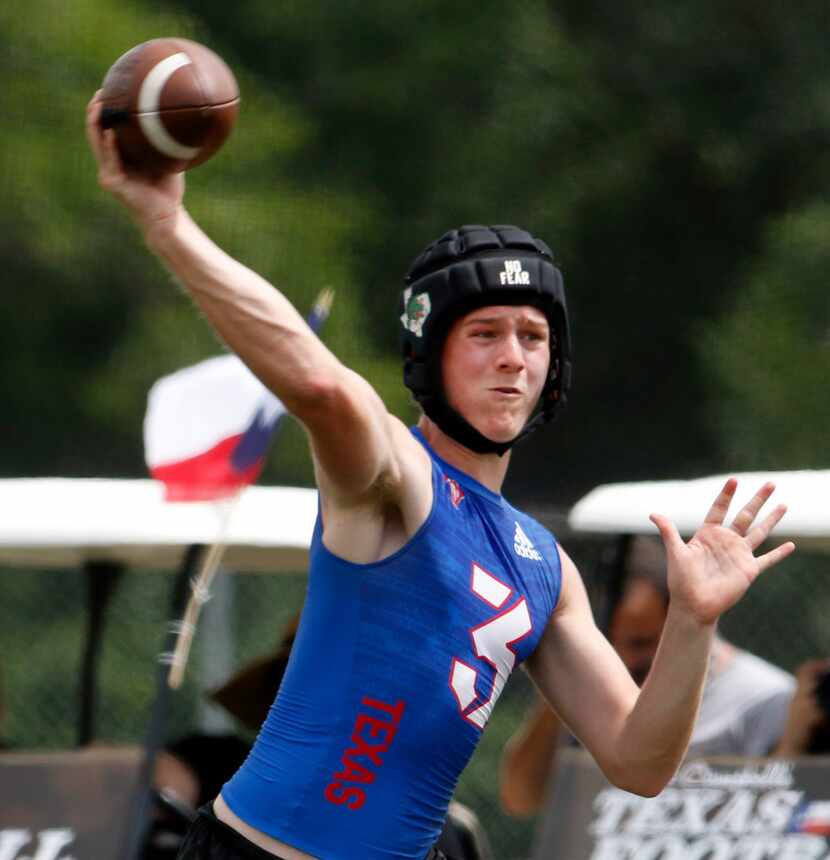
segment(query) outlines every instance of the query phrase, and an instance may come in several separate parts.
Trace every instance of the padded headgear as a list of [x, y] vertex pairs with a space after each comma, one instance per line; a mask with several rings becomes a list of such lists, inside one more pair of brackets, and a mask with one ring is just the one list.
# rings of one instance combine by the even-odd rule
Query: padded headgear
[[[426, 248], [413, 262], [407, 274], [399, 309], [402, 326], [402, 349], [404, 361], [404, 382], [428, 416], [448, 435], [474, 452], [503, 454], [517, 441], [545, 422], [551, 421], [566, 402], [571, 379], [570, 338], [562, 275], [553, 262], [553, 255], [545, 243], [515, 226], [492, 226], [468, 225], [446, 233]], [[443, 388], [441, 360], [445, 339], [454, 321], [475, 309], [490, 305], [531, 305], [545, 313], [550, 329], [550, 367], [537, 411], [515, 438], [503, 443], [488, 439], [448, 404]]]

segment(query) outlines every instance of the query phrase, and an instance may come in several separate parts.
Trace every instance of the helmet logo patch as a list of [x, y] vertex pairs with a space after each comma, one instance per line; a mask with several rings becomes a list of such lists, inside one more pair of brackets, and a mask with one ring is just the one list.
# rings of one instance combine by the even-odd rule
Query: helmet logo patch
[[530, 280], [529, 272], [523, 271], [520, 260], [505, 260], [504, 265], [504, 271], [500, 272], [500, 281], [501, 285], [530, 285]]
[[405, 290], [403, 298], [405, 310], [401, 317], [401, 321], [405, 329], [411, 332], [417, 337], [422, 337], [422, 329], [431, 311], [431, 305], [429, 293], [420, 293], [413, 296], [411, 286]]

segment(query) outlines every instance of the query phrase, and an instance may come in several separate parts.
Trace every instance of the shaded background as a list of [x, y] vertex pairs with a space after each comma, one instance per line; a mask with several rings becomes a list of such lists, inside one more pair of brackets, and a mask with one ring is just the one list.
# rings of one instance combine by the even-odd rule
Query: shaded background
[[[419, 249], [446, 229], [464, 223], [517, 223], [549, 241], [565, 275], [575, 340], [575, 382], [569, 410], [555, 427], [524, 442], [515, 457], [505, 495], [552, 525], [571, 503], [600, 481], [693, 476], [725, 470], [828, 467], [830, 300], [828, 296], [830, 159], [830, 21], [825, 4], [692, 0], [541, 2], [289, 2], [178, 0], [164, 3], [36, 0], [23, 13], [0, 7], [0, 201], [0, 258], [6, 324], [0, 346], [0, 475], [144, 477], [141, 425], [148, 388], [159, 376], [222, 350], [185, 298], [147, 252], [121, 210], [98, 189], [83, 137], [84, 105], [113, 61], [136, 43], [165, 34], [204, 41], [228, 61], [241, 83], [242, 106], [237, 128], [221, 153], [189, 176], [189, 207], [214, 240], [279, 286], [304, 311], [323, 285], [337, 290], [324, 338], [343, 360], [373, 381], [394, 413], [414, 421], [396, 353], [395, 307], [402, 274]], [[4, 733], [16, 747], [56, 747], [73, 743], [84, 584], [78, 574], [2, 571], [0, 643], [7, 715]], [[100, 736], [126, 742], [141, 739], [167, 603], [165, 579], [147, 571], [127, 578], [114, 605], [102, 682]], [[732, 638], [785, 666], [830, 648], [826, 633], [827, 573], [818, 560], [793, 560], [723, 621]], [[498, 858], [520, 857], [532, 826], [503, 819], [496, 808], [494, 759], [529, 696], [525, 680], [512, 681], [458, 794], [485, 818]], [[229, 603], [234, 621], [227, 666], [275, 646], [281, 625], [302, 600], [302, 573], [293, 578], [239, 577]], [[263, 483], [312, 484], [301, 432], [292, 424], [269, 459]], [[173, 729], [202, 720], [197, 677], [176, 698]], [[597, 548], [574, 544], [574, 553], [590, 578]]]

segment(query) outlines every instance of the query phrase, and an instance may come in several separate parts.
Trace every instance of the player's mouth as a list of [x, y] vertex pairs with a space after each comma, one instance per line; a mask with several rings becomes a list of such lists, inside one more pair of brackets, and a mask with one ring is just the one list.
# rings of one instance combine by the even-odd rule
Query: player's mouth
[[500, 394], [511, 397], [521, 396], [522, 392], [518, 388], [505, 386], [491, 388], [491, 391]]

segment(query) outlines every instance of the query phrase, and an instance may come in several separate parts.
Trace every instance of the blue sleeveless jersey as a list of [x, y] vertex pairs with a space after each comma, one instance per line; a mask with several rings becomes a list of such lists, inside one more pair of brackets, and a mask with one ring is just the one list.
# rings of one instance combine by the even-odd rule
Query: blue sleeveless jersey
[[377, 563], [362, 565], [342, 560], [323, 547], [319, 518], [312, 543], [307, 597], [297, 635], [278, 696], [246, 762], [221, 791], [230, 808], [250, 825], [322, 860], [422, 860], [438, 836], [459, 775], [471, 757], [492, 708], [512, 669], [533, 652], [558, 600], [561, 578], [559, 556], [553, 535], [500, 496], [438, 458], [415, 429], [432, 459], [433, 506], [426, 522], [401, 550]]

